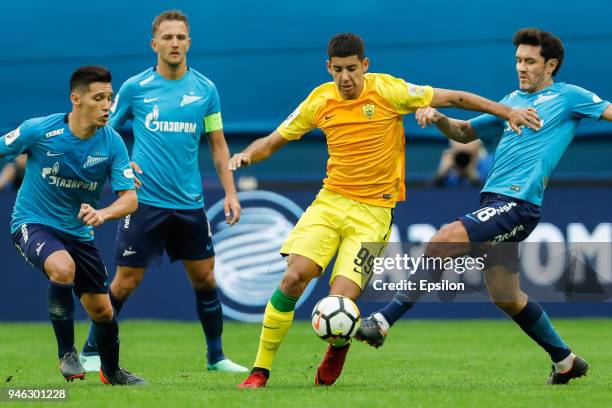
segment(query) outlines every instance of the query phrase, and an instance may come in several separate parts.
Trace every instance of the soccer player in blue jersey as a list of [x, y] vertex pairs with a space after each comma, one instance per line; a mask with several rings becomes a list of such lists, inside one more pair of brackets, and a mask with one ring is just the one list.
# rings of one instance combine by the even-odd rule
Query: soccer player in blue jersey
[[[110, 125], [117, 129], [131, 118], [135, 139], [132, 152], [132, 164], [142, 185], [138, 191], [139, 209], [119, 222], [116, 252], [117, 271], [111, 285], [110, 294], [115, 310], [119, 313], [124, 302], [140, 283], [147, 267], [160, 265], [164, 249], [172, 261], [182, 260], [195, 293], [196, 310], [204, 331], [207, 347], [207, 370], [245, 373], [247, 369], [226, 358], [222, 349], [223, 316], [213, 271], [214, 263], [214, 251], [210, 227], [205, 213], [201, 178], [198, 166], [198, 150], [201, 136], [206, 133], [216, 170], [225, 192], [225, 214], [227, 224], [235, 224], [240, 218], [240, 207], [231, 172], [228, 168], [229, 151], [224, 137], [218, 93], [213, 82], [187, 65], [186, 55], [190, 45], [188, 18], [178, 10], [162, 12], [153, 22], [151, 46], [157, 54], [157, 65], [130, 78], [120, 88], [111, 111]], [[86, 369], [96, 369], [98, 349], [91, 335], [83, 348], [82, 359]]]
[[[68, 381], [85, 378], [85, 371], [80, 362], [74, 346], [74, 300], [73, 293], [77, 295], [92, 320], [92, 335], [100, 346], [101, 366], [100, 376], [103, 382], [115, 385], [136, 385], [146, 383], [142, 379], [119, 367], [119, 332], [117, 320], [108, 295], [108, 275], [94, 242], [94, 228], [109, 220], [120, 218], [136, 210], [138, 204], [134, 186], [133, 171], [130, 166], [127, 150], [120, 136], [107, 124], [112, 97], [111, 74], [105, 69], [96, 65], [76, 69], [70, 80], [70, 97], [73, 107], [69, 114], [60, 113], [25, 121], [15, 130], [0, 138], [0, 156], [4, 159], [11, 159], [22, 153], [28, 154], [24, 181], [18, 193], [12, 217], [11, 230], [15, 246], [28, 263], [42, 270], [49, 280], [47, 295], [49, 315], [57, 341], [61, 373]], [[119, 198], [106, 208], [98, 208], [100, 193], [107, 178]]]
[[[519, 89], [507, 95], [499, 102], [517, 108], [535, 108], [541, 120], [541, 127], [538, 132], [526, 128], [520, 136], [495, 116], [485, 114], [468, 121], [451, 119], [430, 107], [417, 111], [417, 120], [422, 127], [434, 123], [443, 134], [459, 143], [467, 143], [479, 138], [491, 149], [495, 151], [493, 167], [482, 190], [480, 208], [441, 228], [426, 246], [425, 255], [440, 257], [457, 256], [469, 253], [471, 243], [483, 243], [518, 242], [526, 239], [538, 223], [544, 191], [551, 173], [574, 136], [576, 128], [582, 118], [612, 120], [612, 106], [593, 93], [574, 85], [553, 81], [561, 66], [564, 54], [562, 42], [553, 34], [531, 28], [518, 31], [513, 40], [516, 50], [516, 66], [519, 82]], [[558, 334], [541, 306], [521, 290], [516, 265], [516, 253], [513, 249], [513, 255], [488, 264], [484, 272], [485, 281], [492, 301], [515, 321], [521, 329], [549, 354], [553, 363], [553, 369], [548, 384], [564, 384], [587, 373], [588, 364], [573, 353]], [[418, 297], [398, 292], [393, 300], [383, 309], [364, 320], [356, 337], [376, 347], [381, 346], [391, 325], [413, 306]]]

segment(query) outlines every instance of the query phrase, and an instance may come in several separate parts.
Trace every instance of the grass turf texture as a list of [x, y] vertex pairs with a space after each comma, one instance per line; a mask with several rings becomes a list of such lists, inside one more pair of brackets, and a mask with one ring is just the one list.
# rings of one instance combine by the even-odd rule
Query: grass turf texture
[[[69, 388], [69, 402], [61, 405], [86, 407], [105, 406], [208, 406], [229, 407], [272, 406], [276, 407], [377, 406], [484, 406], [567, 406], [571, 404], [587, 407], [608, 406], [612, 400], [612, 347], [612, 320], [558, 320], [553, 321], [565, 340], [591, 364], [588, 377], [574, 381], [567, 386], [549, 386], [545, 384], [550, 364], [548, 356], [509, 320], [408, 321], [397, 324], [383, 348], [376, 350], [357, 342], [352, 345], [343, 374], [334, 386], [323, 388], [313, 386], [314, 373], [327, 346], [314, 335], [308, 322], [296, 322], [279, 351], [268, 387], [263, 390], [236, 390], [236, 384], [245, 379], [245, 375], [206, 372], [201, 327], [195, 323], [136, 321], [121, 321], [121, 364], [131, 371], [146, 378], [152, 384], [145, 388], [104, 387], [96, 373], [88, 373], [86, 380], [67, 384], [59, 374], [54, 336], [50, 324], [0, 323], [0, 387]], [[260, 325], [225, 323], [224, 350], [235, 362], [251, 365], [255, 355]], [[78, 345], [83, 343], [88, 325], [77, 324], [76, 336]]]

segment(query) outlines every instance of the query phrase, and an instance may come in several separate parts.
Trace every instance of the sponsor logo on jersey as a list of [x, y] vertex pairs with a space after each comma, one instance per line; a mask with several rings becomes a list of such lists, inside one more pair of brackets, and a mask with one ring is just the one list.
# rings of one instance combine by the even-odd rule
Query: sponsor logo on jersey
[[64, 133], [64, 128], [60, 128], [60, 129], [53, 130], [49, 132], [48, 131], [45, 135], [46, 138], [51, 138], [60, 135]]
[[157, 105], [154, 105], [152, 112], [146, 115], [145, 120], [145, 127], [149, 130], [154, 132], [159, 131], [163, 132], [184, 133], [196, 133], [197, 129], [197, 123], [191, 122], [165, 121], [159, 121], [159, 109]]
[[160, 97], [157, 97], [153, 98], [144, 98], [143, 101], [145, 103], [150, 103], [156, 101], [160, 99]]
[[194, 102], [203, 98], [202, 96], [188, 95], [183, 95], [180, 104], [181, 108], [182, 107], [189, 104]]
[[86, 160], [84, 164], [83, 163], [83, 168], [87, 168], [95, 166], [108, 160], [108, 156], [90, 156], [88, 155]]
[[592, 99], [594, 103], [598, 103], [602, 102], [602, 100], [598, 95], [594, 94], [593, 95]]
[[49, 157], [54, 157], [64, 155], [64, 153], [62, 152], [57, 152], [47, 151], [46, 155]]
[[58, 176], [59, 170], [59, 163], [57, 162], [51, 167], [47, 167], [42, 169], [42, 177], [51, 185], [63, 188], [72, 189], [82, 189], [88, 191], [95, 191], [98, 186], [98, 182], [91, 183], [81, 180], [71, 179]]
[[20, 135], [20, 128], [18, 128], [8, 133], [4, 136], [5, 145], [8, 146], [14, 142]]
[[534, 102], [533, 105], [538, 105], [553, 99], [559, 96], [559, 94], [554, 94], [550, 95], [539, 95]]

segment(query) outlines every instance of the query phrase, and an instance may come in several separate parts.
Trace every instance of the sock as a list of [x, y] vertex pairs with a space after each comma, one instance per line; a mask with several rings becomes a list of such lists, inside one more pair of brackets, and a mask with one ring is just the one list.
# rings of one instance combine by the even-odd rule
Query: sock
[[62, 357], [65, 354], [74, 351], [74, 323], [73, 316], [75, 307], [74, 302], [73, 291], [74, 283], [63, 284], [50, 281], [47, 293], [47, 302], [50, 320], [53, 327], [58, 347], [58, 357]]
[[119, 339], [119, 329], [117, 320], [114, 314], [111, 320], [102, 322], [92, 321], [91, 327], [91, 331], [94, 341], [98, 346], [100, 357], [102, 371], [106, 375], [112, 376], [119, 369], [119, 348], [120, 344]]
[[[93, 324], [91, 324], [87, 339], [83, 346], [82, 353], [84, 356], [91, 355], [98, 355], [99, 353], [98, 348], [95, 342], [93, 331]], [[114, 313], [117, 317], [125, 301], [120, 300], [113, 295], [112, 291], [109, 291], [109, 295], [112, 307], [114, 308]]]
[[382, 309], [376, 314], [380, 314], [385, 320], [385, 321], [389, 327], [391, 326], [398, 320], [409, 310], [414, 306], [415, 302], [409, 300], [405, 293], [398, 291], [395, 295], [392, 301], [390, 302]]
[[218, 298], [217, 287], [205, 289], [195, 291], [196, 301], [196, 308], [205, 336], [207, 347], [207, 351], [206, 355], [208, 364], [214, 364], [225, 358], [222, 348], [222, 342], [223, 322], [222, 307]]
[[528, 335], [549, 354], [553, 362], [560, 362], [570, 355], [571, 351], [558, 334], [551, 322], [548, 316], [538, 303], [529, 299], [524, 309], [512, 318], [522, 329]]
[[293, 320], [295, 307], [298, 299], [284, 294], [278, 287], [268, 303], [265, 310], [257, 355], [254, 364], [254, 368], [252, 372], [267, 370], [267, 375], [271, 369], [274, 358], [286, 334], [291, 326]]
[[[386, 323], [391, 326], [404, 315], [407, 311], [411, 309], [414, 305], [426, 292], [418, 289], [410, 292], [402, 291], [396, 292], [392, 301], [390, 302], [382, 309], [378, 312], [385, 318]], [[429, 282], [438, 282], [441, 278], [442, 274], [444, 270], [440, 268], [441, 265], [439, 257], [433, 257], [428, 255], [424, 255], [423, 262], [423, 266], [417, 271], [409, 277], [409, 280], [417, 283], [417, 288], [419, 288], [419, 280], [425, 279]]]

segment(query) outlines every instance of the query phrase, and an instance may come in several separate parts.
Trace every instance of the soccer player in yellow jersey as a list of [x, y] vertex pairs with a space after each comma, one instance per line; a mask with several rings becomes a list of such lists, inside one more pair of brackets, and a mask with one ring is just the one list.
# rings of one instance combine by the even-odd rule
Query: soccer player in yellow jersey
[[[255, 141], [242, 152], [233, 156], [229, 163], [231, 170], [263, 160], [290, 141], [299, 139], [311, 129], [320, 128], [326, 136], [329, 154], [326, 177], [316, 199], [302, 216], [281, 249], [282, 255], [288, 255], [287, 268], [282, 280], [266, 307], [257, 356], [251, 374], [238, 388], [263, 388], [269, 377], [273, 359], [292, 322], [296, 303], [310, 281], [322, 273], [333, 257], [337, 256], [330, 282], [330, 294], [357, 299], [372, 273], [367, 260], [382, 253], [388, 240], [396, 202], [405, 200], [405, 141], [402, 116], [424, 106], [443, 107], [450, 106], [490, 113], [506, 120], [518, 133], [521, 124], [536, 129], [540, 121], [533, 110], [514, 110], [473, 94], [414, 85], [386, 74], [366, 74], [369, 62], [364, 53], [364, 43], [358, 35], [346, 33], [334, 36], [329, 42], [327, 68], [335, 81], [318, 86], [272, 134]], [[315, 385], [332, 385], [340, 375], [350, 343], [340, 347], [330, 346], [315, 376]]]

